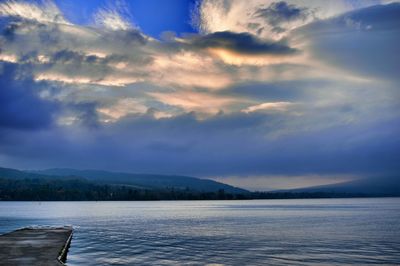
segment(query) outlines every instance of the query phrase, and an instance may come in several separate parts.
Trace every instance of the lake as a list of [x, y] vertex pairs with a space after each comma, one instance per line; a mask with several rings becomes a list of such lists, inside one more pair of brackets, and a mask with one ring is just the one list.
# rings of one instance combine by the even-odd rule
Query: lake
[[148, 202], [0, 202], [0, 234], [25, 226], [48, 225], [54, 226], [73, 225], [75, 230], [66, 265], [259, 265], [324, 265], [373, 264], [400, 265], [400, 198], [370, 198], [356, 199], [255, 200], [243, 201], [170, 201]]

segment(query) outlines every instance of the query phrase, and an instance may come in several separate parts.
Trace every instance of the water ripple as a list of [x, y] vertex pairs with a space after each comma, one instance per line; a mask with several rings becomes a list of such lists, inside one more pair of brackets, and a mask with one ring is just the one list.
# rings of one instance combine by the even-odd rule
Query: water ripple
[[30, 203], [0, 202], [0, 233], [24, 226], [33, 225], [59, 225], [70, 224], [74, 226], [75, 231], [67, 262], [67, 266], [84, 265], [234, 265], [348, 265], [399, 265], [400, 259], [400, 199], [347, 199], [313, 200], [304, 200], [195, 202], [49, 202], [40, 204]]

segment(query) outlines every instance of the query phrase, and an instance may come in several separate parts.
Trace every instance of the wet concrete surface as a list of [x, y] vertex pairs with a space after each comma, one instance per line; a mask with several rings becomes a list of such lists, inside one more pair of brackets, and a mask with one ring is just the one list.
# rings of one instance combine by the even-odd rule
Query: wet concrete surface
[[45, 266], [62, 265], [66, 258], [67, 251], [71, 240], [73, 231], [72, 227], [63, 227], [59, 228], [25, 228], [1, 235], [0, 236], [0, 265], [15, 266], [30, 265]]

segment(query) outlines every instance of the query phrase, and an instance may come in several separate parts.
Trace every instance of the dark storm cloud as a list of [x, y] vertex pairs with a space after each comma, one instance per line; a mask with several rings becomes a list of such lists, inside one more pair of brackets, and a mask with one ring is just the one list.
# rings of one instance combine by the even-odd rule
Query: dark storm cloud
[[73, 115], [75, 122], [81, 126], [88, 127], [96, 127], [98, 124], [97, 103], [93, 102], [64, 102], [54, 99], [48, 99], [40, 97], [40, 93], [51, 94], [58, 94], [61, 88], [55, 86], [43, 81], [39, 82], [35, 82], [32, 78], [29, 70], [32, 66], [28, 64], [20, 65], [12, 63], [6, 63], [2, 62], [0, 65], [0, 134], [4, 134], [1, 130], [15, 130], [31, 132], [33, 130], [52, 130], [56, 125], [56, 121], [60, 116]]
[[17, 65], [6, 63], [0, 63], [0, 128], [34, 129], [49, 127], [53, 123], [53, 115], [59, 111], [58, 104], [41, 99], [38, 95], [40, 88], [45, 84], [36, 84], [31, 79], [22, 77], [18, 80], [18, 72]]
[[12, 41], [15, 35], [15, 32], [19, 26], [17, 22], [16, 24], [12, 19], [8, 18], [1, 17], [0, 20], [0, 30], [2, 38]]
[[63, 105], [64, 112], [64, 116], [69, 114], [73, 115], [75, 124], [81, 126], [91, 128], [96, 128], [100, 126], [99, 115], [96, 109], [98, 107], [98, 103], [94, 102], [75, 102], [77, 103], [71, 102], [73, 103], [68, 103]]
[[101, 59], [94, 55], [88, 56], [82, 55], [77, 52], [69, 50], [61, 50], [53, 54], [51, 62], [64, 63], [82, 62], [83, 63], [99, 63], [97, 62]]
[[293, 4], [289, 4], [283, 0], [279, 2], [275, 2], [271, 3], [268, 7], [264, 8], [260, 8], [255, 12], [254, 16], [263, 18], [268, 24], [272, 26], [273, 30], [278, 33], [283, 32], [287, 30], [282, 26], [282, 23], [285, 23], [298, 20], [306, 20], [311, 14], [310, 10], [307, 8], [297, 6]]
[[[282, 128], [282, 120], [287, 119], [281, 115], [266, 115], [258, 113], [249, 113], [220, 114], [206, 120], [198, 120], [192, 112], [172, 118], [158, 120], [148, 115], [129, 116], [113, 124], [102, 125], [95, 129], [69, 128], [54, 128], [50, 130], [30, 133], [19, 132], [3, 136], [1, 144], [3, 154], [11, 154], [18, 158], [25, 158], [22, 167], [35, 168], [48, 166], [113, 169], [123, 171], [163, 173], [177, 173], [203, 176], [214, 175], [265, 175], [282, 174], [287, 175], [320, 174], [327, 175], [331, 174], [392, 175], [400, 170], [397, 162], [400, 157], [399, 119], [362, 123], [356, 127], [349, 125], [336, 126], [314, 131], [297, 131], [297, 135], [285, 134], [275, 137], [268, 137], [268, 133]], [[24, 148], [19, 145], [9, 145], [13, 143], [20, 143]]]
[[400, 57], [399, 49], [400, 45], [400, 2], [387, 5], [382, 5], [374, 6], [350, 12], [335, 18], [315, 22], [305, 26], [297, 30], [297, 34], [308, 41], [310, 45], [310, 50], [314, 56], [320, 60], [324, 60], [329, 63], [357, 74], [399, 81]]
[[205, 48], [219, 48], [229, 50], [233, 52], [241, 53], [245, 54], [262, 55], [288, 55], [293, 54], [297, 52], [297, 50], [288, 46], [285, 42], [282, 41], [278, 42], [262, 40], [255, 36], [249, 33], [237, 33], [226, 31], [222, 32], [217, 32], [201, 36], [195, 36], [190, 39], [192, 47]]
[[124, 45], [145, 45], [148, 41], [147, 37], [146, 37], [139, 31], [134, 29], [130, 29], [128, 30], [106, 31], [102, 38], [104, 41], [108, 41], [111, 39], [117, 40], [121, 41]]

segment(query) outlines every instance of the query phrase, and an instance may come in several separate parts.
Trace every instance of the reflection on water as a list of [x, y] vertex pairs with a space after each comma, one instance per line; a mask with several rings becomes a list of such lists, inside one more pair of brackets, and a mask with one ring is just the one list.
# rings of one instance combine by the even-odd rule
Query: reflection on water
[[68, 256], [67, 265], [206, 265], [260, 265], [264, 264], [279, 265], [293, 264], [298, 265], [355, 264], [359, 265], [372, 264], [396, 265], [400, 263], [400, 198], [334, 199], [231, 201], [117, 202], [0, 202], [0, 234], [23, 226], [42, 225], [73, 225], [76, 229]]

